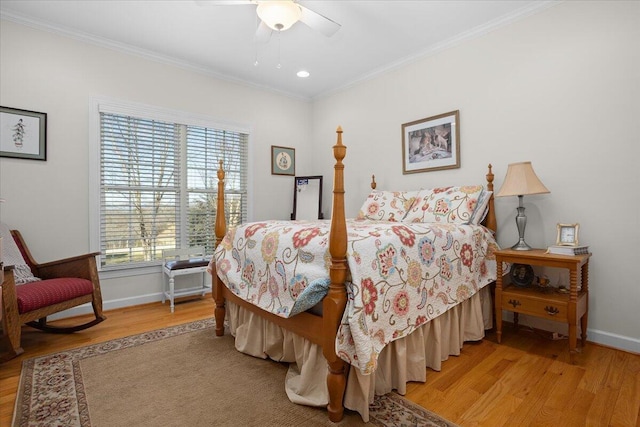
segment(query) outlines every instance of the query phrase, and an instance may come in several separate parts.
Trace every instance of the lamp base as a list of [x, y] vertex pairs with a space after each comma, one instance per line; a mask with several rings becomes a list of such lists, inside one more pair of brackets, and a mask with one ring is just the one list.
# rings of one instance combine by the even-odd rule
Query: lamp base
[[521, 240], [510, 248], [513, 250], [520, 250], [525, 251], [532, 250], [532, 247], [529, 246], [524, 240], [525, 239], [521, 239]]
[[517, 209], [517, 215], [515, 219], [516, 221], [519, 236], [519, 240], [516, 244], [511, 247], [512, 250], [516, 250], [527, 251], [532, 249], [524, 240], [525, 229], [527, 220], [525, 213], [525, 209], [523, 205], [523, 195], [518, 196], [519, 201], [519, 205]]

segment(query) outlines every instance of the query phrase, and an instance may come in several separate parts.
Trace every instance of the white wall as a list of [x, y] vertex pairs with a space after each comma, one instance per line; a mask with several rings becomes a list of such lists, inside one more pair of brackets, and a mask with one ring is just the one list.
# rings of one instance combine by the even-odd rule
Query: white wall
[[[345, 161], [347, 216], [354, 216], [368, 192], [370, 174], [375, 173], [379, 189], [408, 189], [444, 185], [478, 183], [483, 179], [488, 162], [494, 165], [496, 190], [500, 188], [509, 163], [529, 160], [551, 194], [525, 197], [527, 222], [526, 241], [533, 246], [544, 247], [555, 242], [557, 222], [580, 223], [580, 240], [591, 246], [593, 256], [590, 262], [589, 340], [640, 352], [640, 280], [636, 266], [640, 237], [640, 143], [640, 2], [565, 2], [524, 19], [425, 58], [417, 62], [314, 102], [314, 155], [324, 167], [319, 173], [331, 178], [333, 131], [338, 124], [343, 126], [343, 140], [348, 149]], [[460, 113], [461, 167], [457, 169], [408, 175], [402, 175], [401, 124], [458, 109]], [[514, 219], [517, 197], [496, 199], [500, 245], [506, 247], [518, 242]], [[557, 279], [557, 272], [549, 272], [551, 280]]]
[[[273, 218], [288, 219], [292, 209], [293, 177], [271, 176], [270, 163], [270, 145], [294, 146], [298, 158], [297, 172], [305, 175], [311, 158], [308, 147], [300, 144], [310, 139], [311, 119], [310, 102], [216, 79], [210, 76], [111, 50], [3, 20], [0, 26], [0, 105], [48, 113], [47, 146], [47, 162], [20, 159], [0, 158], [0, 196], [7, 201], [0, 205], [0, 219], [11, 227], [21, 230], [35, 258], [41, 262], [89, 252], [89, 164], [89, 108], [92, 97], [104, 97], [208, 116], [218, 120], [242, 123], [252, 127], [250, 154], [253, 159], [250, 184], [253, 197], [253, 219]], [[112, 278], [101, 273], [103, 296], [106, 308], [159, 299], [162, 277], [157, 273], [143, 276]]]

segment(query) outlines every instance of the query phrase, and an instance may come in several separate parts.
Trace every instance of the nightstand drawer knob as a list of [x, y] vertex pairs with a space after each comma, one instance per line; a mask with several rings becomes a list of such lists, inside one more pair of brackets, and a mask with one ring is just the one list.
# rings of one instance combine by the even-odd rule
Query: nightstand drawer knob
[[510, 299], [508, 302], [510, 304], [515, 308], [520, 305], [522, 304], [517, 300]]
[[546, 306], [544, 310], [546, 311], [546, 313], [552, 316], [557, 314], [559, 313], [559, 309], [555, 307], [550, 306]]

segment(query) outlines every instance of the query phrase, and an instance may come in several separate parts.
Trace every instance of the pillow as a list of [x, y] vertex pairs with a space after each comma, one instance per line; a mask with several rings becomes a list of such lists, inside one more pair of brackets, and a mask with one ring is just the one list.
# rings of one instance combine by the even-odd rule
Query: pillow
[[413, 205], [417, 198], [418, 191], [372, 191], [369, 195], [360, 209], [356, 219], [364, 220], [362, 219], [397, 222], [402, 221], [408, 211]]
[[476, 207], [470, 219], [469, 224], [476, 225], [480, 224], [484, 219], [487, 215], [489, 203], [492, 193], [492, 192], [483, 189], [478, 199]]
[[421, 190], [418, 194], [418, 201], [409, 211], [402, 222], [425, 222], [467, 224], [472, 220], [480, 196], [483, 190], [483, 186], [478, 185], [476, 186], [463, 186], [436, 188], [428, 190]]
[[432, 194], [433, 190], [431, 189], [422, 189], [417, 192], [416, 199], [410, 209], [408, 209], [406, 214], [402, 221], [405, 222], [426, 222], [421, 220], [424, 214], [423, 209], [424, 203], [428, 201]]

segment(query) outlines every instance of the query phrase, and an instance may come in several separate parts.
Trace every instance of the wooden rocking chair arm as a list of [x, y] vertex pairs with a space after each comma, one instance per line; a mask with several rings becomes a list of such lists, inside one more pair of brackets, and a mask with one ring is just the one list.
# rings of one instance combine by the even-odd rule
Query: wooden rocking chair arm
[[92, 253], [39, 264], [35, 267], [37, 271], [32, 272], [39, 278], [44, 279], [63, 277], [76, 277], [83, 278], [94, 281], [97, 277], [96, 256], [100, 254], [99, 252]]
[[79, 261], [84, 261], [87, 259], [95, 259], [96, 256], [100, 255], [100, 252], [95, 252], [82, 255], [67, 258], [59, 260], [51, 261], [44, 263], [37, 264], [38, 268], [48, 267], [50, 266], [57, 265], [66, 264]]

